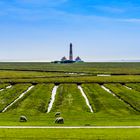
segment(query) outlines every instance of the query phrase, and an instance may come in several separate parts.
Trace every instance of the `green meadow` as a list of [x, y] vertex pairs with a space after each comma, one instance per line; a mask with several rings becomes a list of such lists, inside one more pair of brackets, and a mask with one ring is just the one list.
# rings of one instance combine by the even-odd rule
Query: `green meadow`
[[22, 140], [20, 139], [29, 140], [63, 140], [61, 139], [68, 140], [89, 140], [127, 140], [138, 140], [140, 136], [140, 129], [0, 129], [0, 139], [3, 140]]
[[[0, 63], [0, 112], [0, 126], [139, 126], [140, 124], [140, 63], [91, 63], [63, 64], [41, 63]], [[69, 129], [22, 129], [0, 129], [0, 139], [53, 139], [77, 139], [134, 139], [134, 134], [137, 139], [139, 136], [139, 129], [79, 129], [75, 130]], [[64, 124], [55, 124], [55, 112], [61, 112], [60, 116], [64, 118]], [[52, 91], [55, 86], [58, 86], [52, 107], [49, 113], [47, 111], [52, 98]], [[87, 105], [86, 101], [78, 87], [81, 86], [88, 100], [89, 104], [93, 110], [93, 114]], [[27, 116], [27, 122], [19, 122], [20, 116]], [[27, 93], [21, 96], [30, 86], [34, 86]], [[102, 88], [102, 86], [106, 87], [109, 91]], [[3, 110], [8, 106], [9, 106], [7, 110]], [[18, 100], [14, 102], [17, 98]]]

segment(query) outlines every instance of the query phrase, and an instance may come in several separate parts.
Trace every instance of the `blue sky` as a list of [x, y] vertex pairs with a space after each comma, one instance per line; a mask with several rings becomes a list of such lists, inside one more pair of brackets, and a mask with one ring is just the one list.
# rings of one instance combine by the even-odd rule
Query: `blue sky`
[[140, 0], [0, 0], [0, 45], [1, 49], [0, 54], [0, 61], [46, 61], [59, 60], [63, 56], [69, 57], [68, 56], [69, 43], [72, 42], [74, 49], [74, 56], [79, 56], [86, 61], [100, 61], [123, 60], [140, 60], [140, 13]]

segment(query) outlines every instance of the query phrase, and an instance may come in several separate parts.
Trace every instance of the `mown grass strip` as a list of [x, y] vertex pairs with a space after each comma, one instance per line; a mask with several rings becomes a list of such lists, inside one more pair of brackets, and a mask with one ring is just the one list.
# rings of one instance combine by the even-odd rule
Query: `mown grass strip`
[[120, 84], [105, 84], [105, 86], [111, 90], [113, 92], [120, 98], [130, 105], [132, 108], [139, 112], [140, 112], [140, 92], [133, 90], [128, 89], [122, 85]]
[[13, 107], [9, 110], [9, 114], [10, 112], [16, 114], [33, 115], [37, 115], [42, 113], [46, 113], [50, 99], [52, 90], [54, 85], [52, 84], [39, 84], [37, 85], [30, 91], [20, 100], [12, 106]]
[[130, 83], [125, 85], [135, 90], [140, 92], [140, 83]]
[[0, 90], [3, 89], [4, 89], [11, 84], [6, 83], [8, 84], [0, 84]]
[[25, 91], [16, 99], [10, 104], [6, 107], [4, 109], [2, 112], [3, 112], [7, 111], [10, 107], [20, 100], [25, 94], [31, 90], [34, 86], [33, 85], [31, 86]]
[[81, 92], [81, 93], [84, 98], [86, 103], [89, 108], [91, 113], [93, 113], [93, 110], [90, 104], [88, 99], [81, 86], [79, 85], [78, 84], [78, 88]]
[[97, 114], [98, 113], [114, 115], [118, 116], [125, 115], [135, 114], [135, 111], [134, 111], [123, 102], [122, 102], [109, 93], [103, 89], [101, 87], [99, 84], [86, 84], [82, 85], [82, 86], [89, 99], [91, 103], [91, 105], [95, 105], [93, 106], [95, 109]]
[[79, 89], [78, 88], [76, 84], [64, 84], [60, 85], [57, 91], [56, 98], [56, 100], [55, 101], [51, 112], [55, 112], [59, 111], [63, 113], [64, 114], [68, 114], [73, 113], [78, 114], [86, 112], [90, 112], [90, 111], [87, 105], [86, 104], [84, 99], [81, 94]]
[[[120, 99], [120, 96], [119, 96], [114, 93], [109, 89], [103, 85], [101, 87], [109, 93], [111, 94], [119, 100], [124, 103], [128, 106], [130, 106], [128, 107], [134, 110], [136, 109], [132, 107], [134, 106], [131, 106], [128, 102], [124, 101], [121, 97]], [[130, 90], [132, 90], [130, 88], [124, 85], [124, 87]]]
[[21, 95], [20, 94], [26, 90], [27, 90], [27, 88], [32, 84], [19, 84], [15, 85], [10, 88], [4, 90], [0, 92], [0, 111], [2, 112], [3, 109], [11, 103], [17, 98]]

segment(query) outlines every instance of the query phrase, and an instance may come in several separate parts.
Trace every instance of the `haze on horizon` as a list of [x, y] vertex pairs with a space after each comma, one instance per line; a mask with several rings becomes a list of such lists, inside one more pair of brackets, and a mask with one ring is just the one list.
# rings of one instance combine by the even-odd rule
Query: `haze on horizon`
[[134, 61], [136, 60], [140, 60], [140, 43], [139, 39], [140, 35], [140, 2], [136, 0], [124, 0], [120, 1], [116, 0], [79, 0], [75, 1], [71, 0], [1, 0], [0, 3], [0, 48], [0, 61], [47, 61], [60, 60], [62, 56], [68, 57], [69, 49], [69, 43], [72, 42], [73, 44], [74, 56], [79, 56], [85, 61], [95, 61], [130, 60]]

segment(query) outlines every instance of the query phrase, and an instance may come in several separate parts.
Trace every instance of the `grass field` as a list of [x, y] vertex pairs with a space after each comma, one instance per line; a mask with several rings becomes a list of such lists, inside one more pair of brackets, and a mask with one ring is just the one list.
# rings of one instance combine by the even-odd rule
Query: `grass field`
[[3, 79], [11, 79], [11, 78], [15, 79], [13, 78], [17, 79], [22, 78], [26, 79], [31, 78], [44, 78], [53, 77], [57, 77], [68, 76], [68, 75], [67, 73], [53, 72], [44, 72], [34, 71], [30, 71], [26, 70], [28, 71], [24, 71], [20, 70], [22, 71], [18, 71], [10, 70], [11, 71], [5, 70], [0, 70], [0, 78]]
[[138, 82], [137, 84], [135, 83], [136, 84], [130, 83], [125, 85], [135, 90], [140, 92], [140, 84]]
[[140, 129], [0, 129], [0, 139], [3, 140], [22, 140], [20, 139], [29, 140], [60, 140], [64, 139], [65, 140], [136, 140], [136, 139], [138, 140], [140, 136]]
[[8, 84], [0, 84], [0, 90], [3, 89], [4, 89], [8, 86], [10, 85]]
[[[35, 86], [15, 103], [5, 112], [0, 114], [0, 126], [71, 126], [140, 126], [140, 63], [90, 63], [68, 64], [35, 63], [0, 63], [0, 89], [4, 89], [0, 93], [0, 109], [1, 111], [7, 106], [15, 100], [32, 85]], [[108, 139], [135, 139], [139, 138], [139, 129], [74, 129], [76, 130], [68, 129], [19, 129], [0, 129], [0, 139]], [[53, 87], [57, 84], [58, 88], [53, 106], [49, 114], [47, 113], [48, 105], [50, 101]], [[84, 91], [94, 112], [91, 113], [78, 87], [79, 83]], [[64, 116], [64, 124], [55, 124], [55, 113], [60, 111], [63, 118]], [[26, 123], [19, 122], [19, 116], [24, 115], [29, 119]], [[116, 96], [116, 97], [112, 95], [100, 86], [103, 85], [112, 91]], [[95, 76], [98, 74], [111, 74], [111, 76]], [[12, 88], [5, 88], [11, 84]], [[124, 85], [125, 85], [133, 89], [127, 89]]]
[[9, 113], [18, 114], [22, 114], [26, 116], [27, 115], [37, 115], [42, 113], [46, 113], [47, 112], [48, 104], [50, 100], [51, 94], [52, 89], [54, 85], [52, 84], [47, 84], [49, 85], [43, 84], [38, 84], [38, 85], [26, 94], [26, 96], [19, 101], [10, 108]]
[[124, 102], [121, 101], [116, 98], [103, 89], [101, 87], [99, 84], [84, 84], [83, 87], [85, 91], [86, 92], [88, 97], [89, 97], [90, 101], [91, 102], [96, 113], [110, 114], [116, 116], [126, 115], [130, 115], [137, 114], [136, 111], [135, 111], [124, 103]]
[[20, 94], [26, 90], [27, 90], [27, 88], [31, 85], [29, 84], [16, 84], [18, 85], [14, 85], [12, 88], [4, 90], [0, 92], [0, 109], [1, 111], [8, 105], [12, 102], [19, 96], [20, 96]]
[[95, 74], [99, 73], [112, 74], [140, 74], [140, 63], [138, 62], [131, 62], [133, 63], [127, 62], [122, 63], [116, 62], [117, 63], [112, 62], [108, 63], [91, 63], [84, 63], [66, 64], [61, 64], [45, 63], [30, 63], [22, 62], [24, 63], [18, 62], [20, 63], [16, 62], [12, 63], [4, 62], [6, 63], [0, 63], [0, 69], [3, 70], [22, 70], [27, 71], [25, 70], [36, 71], [41, 71], [60, 72], [82, 72]]
[[90, 111], [86, 105], [85, 102], [84, 98], [82, 97], [79, 89], [78, 89], [76, 84], [70, 84], [72, 85], [67, 84], [64, 84], [60, 85], [57, 92], [56, 99], [53, 106], [52, 111], [53, 112], [59, 112], [59, 111], [69, 115], [72, 114], [83, 113], [90, 112]]
[[107, 86], [110, 90], [111, 88], [111, 92], [112, 90], [118, 97], [122, 99], [132, 107], [139, 112], [140, 112], [140, 92], [134, 90], [130, 90], [120, 84], [105, 84], [105, 86]]
[[[58, 125], [54, 123], [55, 119], [55, 112], [60, 111], [62, 116], [65, 120], [64, 126], [95, 126], [104, 125], [102, 126], [109, 125], [140, 125], [140, 116], [139, 118], [140, 113], [120, 100], [101, 88], [99, 84], [92, 83], [94, 84], [83, 84], [82, 86], [85, 92], [94, 111], [94, 113], [91, 113], [81, 93], [76, 84], [63, 84], [59, 85], [54, 103], [51, 112], [47, 114], [47, 109], [51, 94], [52, 88], [55, 86], [52, 84], [41, 84], [35, 85], [33, 89], [27, 93], [4, 113], [0, 113], [0, 125], [31, 125], [35, 126], [37, 125], [44, 126], [48, 125], [51, 126]], [[19, 118], [22, 114], [28, 117], [28, 122], [24, 123], [19, 123]], [[130, 100], [132, 102], [137, 101], [137, 97], [136, 100], [133, 94], [131, 95], [134, 99]], [[8, 90], [12, 91], [13, 95], [15, 95], [16, 90], [8, 89]], [[7, 97], [7, 94], [2, 95], [4, 96], [0, 95], [1, 98]], [[6, 90], [3, 92], [11, 93]], [[24, 85], [19, 85], [17, 86], [21, 87]], [[123, 89], [128, 90], [124, 86]], [[130, 91], [138, 93], [135, 91]], [[7, 105], [8, 100], [6, 100]]]
[[139, 83], [140, 81], [140, 75], [126, 75], [124, 76], [114, 76], [106, 77], [90, 76], [78, 76], [74, 77], [76, 76], [65, 77], [61, 76], [63, 77], [59, 77], [41, 78], [13, 78], [9, 79], [9, 78], [0, 79], [0, 83], [9, 83], [13, 84], [24, 83], [33, 83], [31, 84], [44, 83], [72, 83], [72, 84], [75, 83], [75, 84], [80, 83], [101, 83], [99, 84], [108, 83], [123, 83], [121, 84], [128, 83]]

